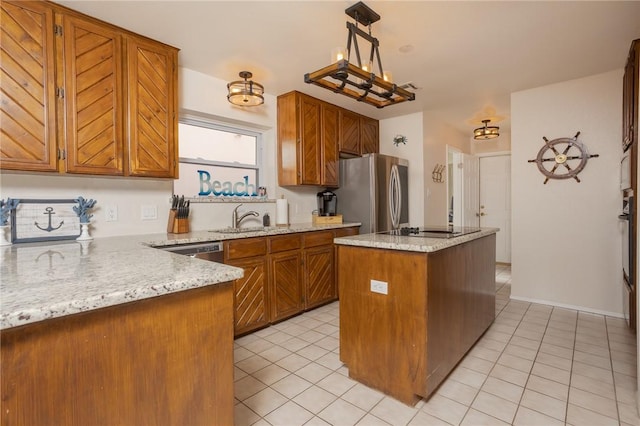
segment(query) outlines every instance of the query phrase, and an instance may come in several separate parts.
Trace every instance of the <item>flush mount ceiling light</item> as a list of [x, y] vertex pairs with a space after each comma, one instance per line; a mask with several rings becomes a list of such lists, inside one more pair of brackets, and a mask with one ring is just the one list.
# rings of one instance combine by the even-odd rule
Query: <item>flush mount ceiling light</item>
[[[415, 94], [404, 89], [393, 83], [389, 72], [384, 73], [378, 49], [379, 41], [371, 35], [371, 24], [379, 20], [380, 16], [361, 1], [345, 10], [346, 14], [354, 19], [356, 24], [347, 21], [348, 34], [346, 56], [344, 50], [337, 49], [332, 56], [332, 64], [314, 72], [305, 74], [305, 82], [319, 86], [380, 108], [415, 99]], [[358, 37], [369, 43], [371, 47], [368, 61], [362, 63], [358, 43]], [[368, 27], [369, 34], [358, 28], [358, 23]], [[352, 59], [352, 47], [355, 54], [355, 63], [351, 63]], [[378, 75], [373, 70], [374, 62], [378, 67]]]
[[499, 137], [499, 127], [495, 126], [487, 126], [492, 121], [489, 119], [485, 119], [481, 121], [485, 126], [474, 129], [474, 136], [473, 136], [475, 140], [484, 140], [491, 139]]
[[245, 80], [234, 81], [227, 84], [228, 92], [227, 100], [231, 103], [240, 106], [257, 106], [263, 104], [264, 100], [263, 96], [264, 92], [264, 87], [260, 84], [250, 80], [247, 80], [252, 77], [252, 73], [248, 71], [240, 71], [239, 76]]

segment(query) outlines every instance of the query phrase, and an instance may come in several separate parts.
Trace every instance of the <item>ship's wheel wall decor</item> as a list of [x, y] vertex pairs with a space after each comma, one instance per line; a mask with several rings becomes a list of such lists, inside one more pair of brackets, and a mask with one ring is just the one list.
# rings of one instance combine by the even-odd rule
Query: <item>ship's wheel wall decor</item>
[[544, 184], [550, 179], [568, 179], [572, 178], [579, 182], [581, 182], [577, 175], [583, 170], [587, 163], [588, 159], [598, 157], [598, 154], [590, 155], [584, 145], [576, 139], [580, 134], [579, 130], [573, 138], [558, 138], [550, 141], [543, 136], [545, 144], [538, 153], [536, 159], [532, 160], [528, 160], [529, 164], [535, 162], [539, 170], [545, 177]]

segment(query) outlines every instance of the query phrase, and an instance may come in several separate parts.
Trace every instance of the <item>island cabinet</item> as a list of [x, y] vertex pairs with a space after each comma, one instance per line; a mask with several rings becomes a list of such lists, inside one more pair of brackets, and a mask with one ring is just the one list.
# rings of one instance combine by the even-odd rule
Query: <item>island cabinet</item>
[[233, 370], [233, 294], [230, 282], [208, 286], [42, 321], [1, 330], [1, 425], [230, 425], [234, 423]]
[[268, 325], [270, 318], [270, 302], [268, 294], [268, 263], [267, 256], [268, 246], [266, 237], [232, 240], [224, 243], [224, 263], [244, 269], [244, 277], [234, 281], [234, 335], [243, 334]]
[[143, 37], [53, 3], [45, 2], [18, 2], [6, 0], [0, 5], [3, 40], [0, 119], [2, 123], [0, 169], [29, 171], [53, 171], [97, 175], [175, 177], [177, 173], [177, 147], [176, 143], [177, 115], [177, 49]]
[[[337, 244], [340, 300], [340, 358], [348, 368], [350, 377], [387, 394], [407, 404], [414, 405], [421, 397], [428, 398], [490, 325], [495, 317], [495, 234], [491, 234], [432, 252], [425, 252]], [[407, 240], [406, 247], [412, 245]]]

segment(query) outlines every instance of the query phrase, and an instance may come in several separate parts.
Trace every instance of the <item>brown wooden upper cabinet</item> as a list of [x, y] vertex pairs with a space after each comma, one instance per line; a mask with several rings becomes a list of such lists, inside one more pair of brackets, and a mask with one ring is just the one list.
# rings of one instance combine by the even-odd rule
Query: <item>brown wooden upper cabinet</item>
[[351, 154], [357, 156], [361, 155], [360, 152], [360, 122], [359, 115], [346, 110], [340, 110], [340, 128], [339, 151], [342, 154]]
[[161, 177], [178, 177], [177, 112], [177, 50], [168, 46], [134, 36], [127, 36], [128, 99], [129, 153], [129, 175], [134, 176]]
[[340, 119], [340, 127], [339, 154], [345, 154], [349, 156], [360, 156], [369, 153], [379, 153], [379, 121], [345, 110], [341, 110]]
[[379, 124], [378, 120], [374, 120], [366, 117], [360, 116], [360, 143], [361, 155], [372, 153], [379, 153]]
[[632, 42], [625, 67], [623, 82], [623, 125], [622, 134], [623, 138], [622, 142], [623, 150], [625, 150], [636, 142], [638, 133], [638, 128], [636, 109], [638, 102], [638, 95], [640, 83], [638, 80], [638, 69], [640, 62], [640, 38]]
[[177, 177], [177, 69], [177, 49], [145, 38], [53, 3], [45, 2], [22, 2], [5, 0], [0, 6], [0, 22], [2, 34], [2, 72], [0, 80], [1, 105], [0, 168], [27, 171], [53, 171], [96, 175]]
[[[378, 121], [351, 112], [299, 92], [293, 91], [278, 97], [278, 182], [280, 186], [312, 185], [316, 186], [335, 187], [339, 186], [338, 163], [340, 154], [355, 155], [371, 152], [378, 152]], [[354, 146], [346, 148], [345, 142]]]

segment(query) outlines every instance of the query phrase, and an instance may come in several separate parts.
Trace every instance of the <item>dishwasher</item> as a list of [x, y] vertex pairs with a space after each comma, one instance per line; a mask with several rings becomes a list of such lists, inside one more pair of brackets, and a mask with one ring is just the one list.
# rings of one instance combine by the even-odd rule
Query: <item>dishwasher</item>
[[154, 247], [162, 250], [191, 257], [220, 263], [224, 263], [224, 258], [223, 243], [218, 241], [214, 242], [199, 243], [187, 244], [183, 244], [168, 246], [158, 246]]

